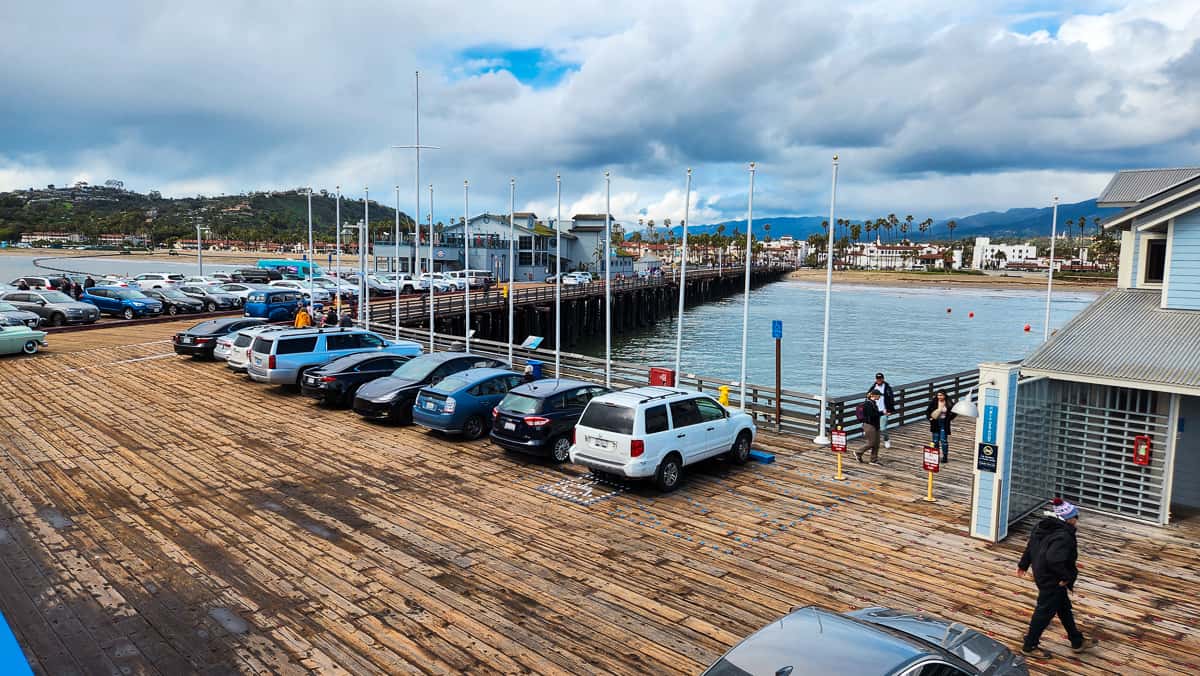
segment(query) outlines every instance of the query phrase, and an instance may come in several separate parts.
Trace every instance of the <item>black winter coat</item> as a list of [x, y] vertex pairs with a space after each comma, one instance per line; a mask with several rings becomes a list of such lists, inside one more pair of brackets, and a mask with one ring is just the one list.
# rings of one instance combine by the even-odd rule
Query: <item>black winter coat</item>
[[1049, 591], [1059, 586], [1060, 581], [1068, 588], [1072, 590], [1078, 575], [1076, 563], [1078, 555], [1075, 527], [1054, 517], [1046, 517], [1036, 525], [1032, 532], [1024, 553], [1018, 565], [1019, 570], [1027, 570], [1032, 566], [1034, 579], [1040, 591]]
[[[893, 389], [886, 381], [883, 384], [884, 388], [881, 398], [885, 410], [891, 412], [895, 412], [896, 408]], [[877, 388], [873, 380], [867, 390], [868, 392]]]
[[947, 415], [944, 419], [936, 420], [929, 420], [929, 418], [937, 408], [937, 402], [936, 397], [930, 401], [926, 409], [925, 416], [929, 422], [931, 433], [935, 433], [939, 431], [939, 424], [944, 424], [947, 437], [949, 437], [951, 432], [951, 421], [958, 416], [951, 411], [955, 402], [948, 397], [946, 398]]

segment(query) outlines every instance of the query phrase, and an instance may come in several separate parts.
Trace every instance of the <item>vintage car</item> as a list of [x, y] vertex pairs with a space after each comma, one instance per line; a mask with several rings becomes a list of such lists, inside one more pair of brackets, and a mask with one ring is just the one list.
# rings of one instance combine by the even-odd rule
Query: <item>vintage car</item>
[[15, 354], [19, 353], [30, 354], [35, 354], [41, 346], [46, 346], [45, 338], [47, 334], [45, 331], [35, 330], [23, 325], [15, 326], [0, 326], [0, 354]]

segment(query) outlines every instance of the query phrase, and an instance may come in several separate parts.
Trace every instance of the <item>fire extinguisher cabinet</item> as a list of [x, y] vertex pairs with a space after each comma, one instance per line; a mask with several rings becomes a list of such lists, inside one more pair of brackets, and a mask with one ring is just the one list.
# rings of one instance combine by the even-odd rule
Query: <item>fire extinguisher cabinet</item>
[[651, 367], [649, 374], [649, 384], [652, 385], [674, 387], [676, 376], [674, 369], [655, 367]]

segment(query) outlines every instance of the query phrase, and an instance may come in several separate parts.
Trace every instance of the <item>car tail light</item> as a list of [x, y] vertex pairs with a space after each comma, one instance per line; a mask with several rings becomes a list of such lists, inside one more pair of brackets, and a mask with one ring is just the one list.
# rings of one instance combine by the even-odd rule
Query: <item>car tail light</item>
[[492, 414], [494, 419], [498, 418], [499, 412], [498, 407], [494, 407], [492, 411]]
[[331, 383], [336, 381], [336, 377], [330, 376], [325, 376], [321, 378], [321, 382], [327, 383]]
[[573, 428], [571, 432], [571, 444], [574, 445], [576, 444], [576, 432], [574, 428]]
[[632, 440], [630, 443], [630, 451], [631, 457], [639, 457], [643, 455], [644, 451], [644, 440]]
[[268, 359], [268, 369], [276, 369], [276, 355], [270, 355]]
[[546, 425], [551, 421], [547, 418], [538, 416], [527, 416], [523, 418], [525, 424], [531, 427], [540, 427]]
[[456, 400], [452, 397], [447, 397], [443, 405], [443, 413], [448, 413], [446, 414], [454, 413], [456, 409]]
[[199, 343], [207, 343], [212, 341], [212, 338], [205, 338], [201, 337], [203, 338], [197, 338], [196, 342]]

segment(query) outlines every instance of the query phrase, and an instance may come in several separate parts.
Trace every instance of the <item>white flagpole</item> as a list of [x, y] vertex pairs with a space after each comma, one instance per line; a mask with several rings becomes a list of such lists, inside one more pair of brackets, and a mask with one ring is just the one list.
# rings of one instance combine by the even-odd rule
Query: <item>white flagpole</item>
[[464, 327], [465, 339], [465, 351], [469, 353], [471, 336], [470, 311], [471, 281], [470, 272], [471, 268], [469, 255], [470, 251], [469, 218], [469, 186], [468, 181], [464, 179], [464, 271], [466, 271], [464, 296], [465, 300], [465, 323]]
[[513, 354], [515, 303], [515, 214], [515, 178], [510, 178], [510, 242], [509, 251], [508, 314], [508, 362], [511, 369], [513, 363]]
[[611, 204], [610, 200], [611, 192], [611, 186], [610, 171], [604, 171], [606, 195], [604, 243], [604, 259], [603, 263], [604, 273], [605, 299], [605, 383], [606, 387], [611, 387], [611, 256], [610, 252], [611, 240]]
[[820, 396], [819, 425], [819, 435], [812, 441], [819, 445], [829, 445], [829, 438], [827, 434], [827, 384], [830, 306], [834, 249], [833, 244], [836, 222], [834, 217], [835, 211], [838, 168], [838, 156], [834, 155], [832, 162], [832, 184], [829, 223], [827, 230], [827, 273], [825, 303], [822, 358], [822, 375]]
[[[341, 258], [341, 249], [340, 234], [342, 226], [340, 218], [340, 185], [335, 187], [336, 191], [335, 214], [335, 240], [337, 267], [338, 300], [340, 300], [341, 285], [342, 281]], [[341, 302], [335, 302], [335, 306], [338, 307], [340, 320]]]
[[308, 247], [308, 278], [309, 292], [310, 312], [312, 311], [313, 293], [313, 279], [314, 249], [312, 225], [312, 204], [311, 206], [312, 190], [310, 186], [307, 191]]
[[555, 221], [556, 237], [555, 300], [555, 378], [561, 378], [561, 295], [562, 281], [561, 258], [561, 176], [559, 172], [556, 176], [556, 217]]
[[369, 328], [370, 318], [370, 296], [366, 278], [366, 262], [367, 248], [369, 244], [369, 188], [364, 187], [364, 217], [363, 226], [360, 232], [359, 269], [359, 291], [362, 320], [365, 328]]
[[753, 200], [756, 164], [752, 161], [749, 165], [750, 182], [748, 203], [745, 266], [743, 317], [740, 378], [740, 410], [745, 411], [746, 396], [748, 329], [750, 298], [752, 246]]
[[692, 169], [688, 168], [687, 172], [684, 219], [682, 225], [683, 234], [682, 245], [682, 259], [679, 282], [679, 292], [676, 347], [675, 356], [675, 373], [676, 383], [679, 382], [681, 371], [681, 361], [683, 326], [683, 318], [685, 303], [688, 234], [687, 227], [690, 203], [690, 189], [692, 177]]
[[395, 185], [396, 201], [393, 261], [392, 261], [394, 288], [394, 339], [399, 341], [400, 333], [400, 283], [399, 274], [400, 220], [400, 185]]
[[434, 353], [435, 345], [435, 287], [433, 274], [434, 264], [434, 245], [433, 202], [433, 185], [429, 183], [429, 208], [428, 217], [429, 259], [428, 264], [430, 276], [430, 283], [429, 287], [430, 293], [429, 300], [430, 304], [429, 315], [429, 347], [430, 353]]
[[1055, 254], [1056, 227], [1057, 211], [1059, 200], [1058, 196], [1053, 197], [1052, 224], [1052, 230], [1050, 242], [1049, 261], [1047, 291], [1045, 311], [1044, 332], [1044, 340], [1048, 340], [1050, 333], [1050, 322], [1052, 289]]

